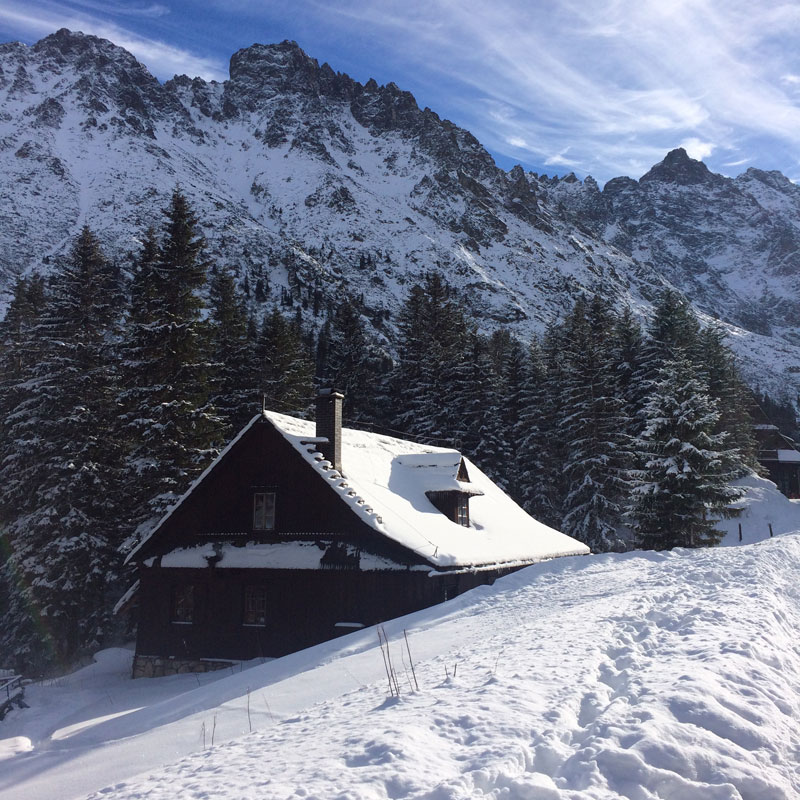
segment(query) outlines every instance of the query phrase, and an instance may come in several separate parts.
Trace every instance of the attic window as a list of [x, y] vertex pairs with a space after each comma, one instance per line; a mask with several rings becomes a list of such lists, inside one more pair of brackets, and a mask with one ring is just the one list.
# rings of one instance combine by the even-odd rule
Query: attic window
[[444, 514], [452, 521], [465, 527], [470, 527], [469, 504], [469, 496], [466, 492], [448, 491], [427, 491], [426, 495], [437, 510]]
[[273, 530], [275, 526], [275, 492], [256, 492], [253, 496], [253, 530]]

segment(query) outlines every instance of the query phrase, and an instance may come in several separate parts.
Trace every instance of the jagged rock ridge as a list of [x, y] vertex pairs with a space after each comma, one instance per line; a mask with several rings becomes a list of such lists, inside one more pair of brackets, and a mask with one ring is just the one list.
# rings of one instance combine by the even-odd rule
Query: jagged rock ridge
[[750, 330], [735, 338], [754, 379], [780, 387], [800, 369], [797, 264], [798, 190], [780, 174], [750, 170], [732, 182], [675, 150], [639, 181], [620, 177], [601, 190], [593, 179], [551, 179], [521, 170], [502, 171], [472, 135], [417, 104], [412, 95], [393, 85], [361, 84], [306, 55], [294, 42], [248, 47], [231, 57], [230, 79], [222, 83], [178, 76], [162, 85], [130, 53], [99, 38], [61, 30], [30, 47], [14, 43], [0, 46], [0, 287], [8, 288], [17, 273], [57, 261], [85, 220], [99, 233], [110, 253], [121, 259], [136, 249], [139, 233], [154, 221], [176, 183], [189, 195], [204, 225], [214, 258], [237, 268], [243, 284], [267, 286], [271, 301], [288, 293], [302, 309], [312, 294], [334, 301], [345, 292], [363, 296], [376, 332], [390, 344], [393, 316], [410, 283], [424, 270], [441, 269], [485, 329], [502, 323], [525, 335], [561, 313], [582, 290], [599, 290], [642, 311], [666, 279], [688, 293], [701, 310]]

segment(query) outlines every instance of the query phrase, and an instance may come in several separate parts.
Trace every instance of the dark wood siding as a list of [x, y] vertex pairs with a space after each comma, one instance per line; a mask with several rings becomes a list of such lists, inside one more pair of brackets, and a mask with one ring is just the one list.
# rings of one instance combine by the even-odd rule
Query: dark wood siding
[[[152, 538], [137, 554], [137, 561], [181, 547], [212, 541], [274, 541], [336, 534], [368, 550], [404, 563], [420, 562], [413, 555], [378, 534], [361, 520], [326, 482], [313, 466], [307, 463], [268, 421], [255, 423], [231, 449], [187, 499], [177, 507]], [[253, 494], [259, 491], [275, 492], [275, 528], [269, 531], [253, 530]]]
[[[141, 569], [141, 578], [137, 654], [200, 659], [247, 659], [261, 656], [276, 657], [296, 651], [348, 632], [353, 629], [335, 627], [337, 622], [358, 623], [368, 626], [436, 604], [481, 584], [490, 583], [501, 573], [491, 572], [433, 575], [426, 571], [361, 572], [356, 570], [311, 570], [193, 569], [152, 567]], [[267, 599], [267, 623], [264, 627], [243, 625], [244, 590], [246, 585], [264, 585]], [[194, 584], [195, 609], [192, 625], [171, 622], [169, 612], [172, 587], [185, 583]]]

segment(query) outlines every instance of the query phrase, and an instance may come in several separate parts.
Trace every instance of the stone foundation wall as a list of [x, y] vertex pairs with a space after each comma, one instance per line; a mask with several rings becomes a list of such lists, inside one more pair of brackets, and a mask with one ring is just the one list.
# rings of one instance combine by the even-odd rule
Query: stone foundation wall
[[136, 654], [133, 661], [132, 678], [151, 677], [159, 677], [176, 674], [193, 673], [203, 673], [231, 667], [236, 662], [230, 661], [203, 659], [184, 659], [142, 655]]

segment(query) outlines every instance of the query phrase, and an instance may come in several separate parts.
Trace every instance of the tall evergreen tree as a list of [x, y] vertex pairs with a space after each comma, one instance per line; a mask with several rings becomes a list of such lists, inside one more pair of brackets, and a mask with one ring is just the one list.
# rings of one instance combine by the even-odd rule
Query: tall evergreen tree
[[453, 402], [443, 402], [443, 398], [449, 398], [458, 393], [458, 384], [464, 381], [469, 369], [467, 358], [473, 334], [463, 312], [452, 296], [452, 290], [438, 273], [428, 273], [422, 283], [412, 287], [399, 319], [399, 359], [392, 377], [392, 393], [395, 403], [394, 426], [410, 434], [435, 443], [451, 442], [460, 436], [459, 410]]
[[327, 343], [326, 359], [320, 374], [321, 383], [341, 389], [345, 396], [343, 414], [350, 421], [375, 421], [377, 417], [386, 416], [386, 410], [375, 406], [381, 377], [381, 360], [369, 340], [357, 305], [349, 300], [344, 300], [337, 307], [331, 321]]
[[474, 334], [469, 337], [467, 350], [456, 363], [457, 371], [447, 395], [450, 401], [446, 404], [451, 414], [446, 430], [466, 455], [476, 460], [487, 474], [504, 489], [508, 487], [507, 469], [512, 456], [503, 425], [503, 389], [500, 377], [495, 371], [495, 363], [490, 352], [488, 339]]
[[718, 402], [719, 418], [715, 432], [728, 432], [727, 444], [733, 459], [730, 465], [732, 471], [742, 474], [757, 467], [757, 448], [750, 411], [753, 400], [753, 393], [744, 383], [739, 374], [733, 354], [725, 345], [725, 331], [719, 324], [711, 324], [701, 332], [699, 344], [701, 358], [700, 369], [708, 385], [710, 396]]
[[275, 306], [264, 318], [255, 352], [258, 369], [257, 383], [260, 393], [264, 396], [268, 408], [284, 412], [294, 413], [306, 411], [311, 401], [313, 390], [312, 382], [313, 365], [296, 321], [286, 319]]
[[652, 396], [646, 408], [646, 426], [640, 442], [643, 463], [637, 472], [630, 514], [638, 548], [663, 550], [678, 546], [695, 547], [718, 544], [723, 534], [715, 528], [715, 517], [731, 516], [728, 505], [739, 497], [739, 491], [729, 485], [732, 474], [729, 467], [731, 459], [726, 447], [726, 433], [714, 433], [720, 417], [716, 402], [710, 397], [707, 386], [687, 357], [683, 356], [664, 364]]
[[203, 318], [203, 303], [200, 294], [206, 275], [205, 244], [196, 218], [183, 194], [176, 189], [164, 214], [160, 243], [151, 230], [145, 236], [143, 249], [134, 273], [132, 306], [125, 338], [126, 384], [120, 399], [124, 409], [123, 431], [128, 450], [131, 525], [142, 535], [187, 487], [214, 455], [224, 436], [221, 421], [208, 402], [210, 362], [208, 325]]
[[661, 294], [654, 305], [653, 317], [650, 322], [642, 354], [645, 378], [652, 382], [657, 380], [662, 366], [668, 361], [685, 358], [697, 364], [699, 357], [699, 323], [688, 302], [674, 290], [666, 289]]
[[14, 586], [2, 634], [20, 666], [41, 667], [49, 663], [67, 664], [79, 654], [100, 645], [109, 623], [109, 594], [113, 593], [119, 564], [117, 553], [119, 524], [114, 504], [120, 493], [121, 452], [112, 424], [116, 413], [116, 327], [122, 305], [118, 271], [103, 257], [95, 235], [85, 226], [74, 244], [69, 260], [52, 285], [52, 296], [33, 334], [39, 339], [38, 359], [21, 374], [27, 394], [12, 412], [8, 433], [12, 444], [0, 465], [0, 482], [4, 487], [0, 507], [10, 553], [6, 563], [7, 585]]
[[565, 369], [559, 432], [564, 441], [566, 453], [564, 471], [567, 481], [562, 527], [564, 531], [589, 545], [594, 552], [624, 549], [624, 544], [617, 533], [622, 517], [626, 471], [629, 465], [626, 460], [625, 420], [612, 358], [611, 335], [614, 319], [606, 302], [596, 295], [589, 303], [579, 299], [566, 325]]
[[610, 366], [616, 381], [618, 395], [623, 407], [626, 423], [625, 432], [628, 437], [638, 437], [641, 433], [643, 425], [643, 411], [650, 388], [647, 378], [644, 354], [644, 336], [640, 325], [633, 315], [628, 305], [616, 317], [611, 331], [610, 348]]
[[244, 299], [237, 290], [232, 270], [222, 269], [213, 272], [209, 284], [209, 309], [211, 362], [211, 404], [225, 424], [225, 438], [237, 431], [258, 409], [260, 400], [258, 396], [254, 333]]
[[536, 519], [557, 528], [563, 518], [563, 498], [566, 490], [563, 466], [566, 456], [564, 440], [559, 433], [559, 423], [562, 407], [562, 390], [565, 368], [562, 354], [565, 348], [564, 332], [559, 326], [549, 325], [541, 341], [532, 340], [529, 352], [529, 380], [526, 387], [524, 407], [515, 430], [520, 443], [521, 482], [523, 506]]

